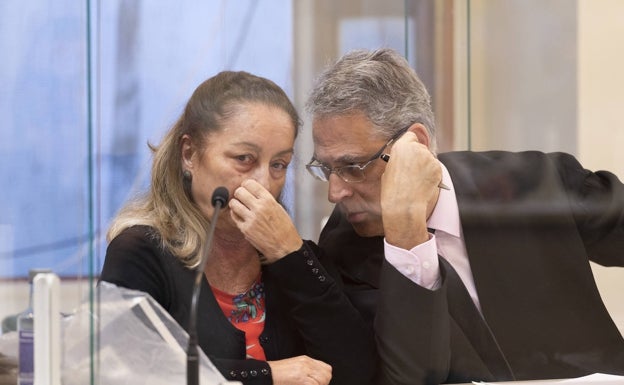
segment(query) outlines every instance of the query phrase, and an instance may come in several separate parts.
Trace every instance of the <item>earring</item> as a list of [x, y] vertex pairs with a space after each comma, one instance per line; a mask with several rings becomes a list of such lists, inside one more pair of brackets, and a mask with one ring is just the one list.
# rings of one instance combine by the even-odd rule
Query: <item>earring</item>
[[192, 175], [190, 171], [188, 170], [183, 170], [183, 174], [182, 185], [185, 193], [190, 200], [193, 203], [193, 199], [191, 191], [192, 187]]

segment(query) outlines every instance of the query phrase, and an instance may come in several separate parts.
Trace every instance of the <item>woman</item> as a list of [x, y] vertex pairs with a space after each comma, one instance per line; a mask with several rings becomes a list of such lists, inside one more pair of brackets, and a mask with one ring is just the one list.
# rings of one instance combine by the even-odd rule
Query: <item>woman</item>
[[328, 384], [365, 384], [370, 382], [374, 353], [372, 334], [334, 280], [333, 268], [320, 264], [320, 250], [310, 242], [302, 240], [286, 212], [277, 200], [285, 183], [287, 166], [292, 162], [294, 142], [299, 126], [297, 112], [282, 89], [269, 80], [243, 72], [223, 72], [206, 81], [195, 90], [182, 115], [154, 152], [151, 188], [144, 198], [126, 206], [114, 220], [108, 234], [109, 246], [100, 280], [147, 292], [169, 312], [182, 327], [188, 327], [194, 272], [200, 261], [213, 212], [211, 198], [216, 186], [226, 186], [231, 198], [220, 215], [205, 265], [197, 320], [199, 345], [226, 378], [249, 384]]

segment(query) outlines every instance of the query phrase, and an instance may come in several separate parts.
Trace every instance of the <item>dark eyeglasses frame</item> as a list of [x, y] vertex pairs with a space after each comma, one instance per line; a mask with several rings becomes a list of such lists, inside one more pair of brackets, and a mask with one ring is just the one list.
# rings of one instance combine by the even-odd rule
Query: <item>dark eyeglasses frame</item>
[[[366, 180], [364, 171], [372, 162], [381, 157], [387, 147], [403, 135], [411, 126], [411, 123], [410, 125], [400, 130], [394, 135], [368, 160], [360, 164], [356, 164], [331, 168], [324, 164], [319, 162], [313, 157], [306, 167], [308, 171], [315, 179], [327, 182], [331, 174], [334, 173], [347, 183], [357, 183]], [[346, 178], [343, 173], [346, 169], [357, 170], [362, 176], [357, 178]], [[322, 170], [318, 173], [312, 169]]]

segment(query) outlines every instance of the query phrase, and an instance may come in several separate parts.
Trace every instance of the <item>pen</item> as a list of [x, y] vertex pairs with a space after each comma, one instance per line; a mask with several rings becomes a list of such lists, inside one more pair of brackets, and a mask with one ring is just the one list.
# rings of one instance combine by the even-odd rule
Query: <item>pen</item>
[[[390, 158], [390, 155], [386, 153], [384, 153], [380, 155], [380, 157], [383, 161], [388, 162]], [[449, 190], [451, 189], [442, 182], [440, 182], [438, 186], [440, 188], [445, 190]]]

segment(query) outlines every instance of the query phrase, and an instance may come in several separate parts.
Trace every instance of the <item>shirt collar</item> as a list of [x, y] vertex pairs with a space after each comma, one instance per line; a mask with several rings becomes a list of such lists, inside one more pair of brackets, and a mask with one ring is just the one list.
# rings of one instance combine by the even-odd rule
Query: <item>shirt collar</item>
[[427, 226], [432, 229], [439, 230], [459, 238], [460, 236], [460, 229], [459, 210], [453, 184], [447, 169], [442, 163], [438, 161], [442, 169], [442, 182], [451, 190], [440, 189], [438, 200], [434, 209], [427, 222]]

